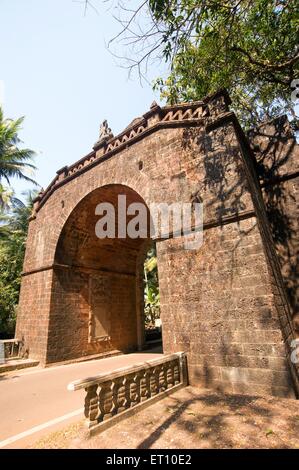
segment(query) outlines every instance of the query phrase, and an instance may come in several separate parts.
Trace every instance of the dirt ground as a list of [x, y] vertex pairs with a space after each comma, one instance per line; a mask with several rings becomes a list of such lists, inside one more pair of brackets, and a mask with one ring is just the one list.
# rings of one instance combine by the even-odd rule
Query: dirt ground
[[188, 387], [179, 391], [96, 436], [89, 438], [83, 421], [48, 436], [37, 442], [31, 447], [38, 448], [131, 449], [139, 449], [158, 448], [162, 449], [189, 448], [299, 448], [299, 401], [287, 399], [246, 395], [225, 395], [206, 390], [200, 390]]

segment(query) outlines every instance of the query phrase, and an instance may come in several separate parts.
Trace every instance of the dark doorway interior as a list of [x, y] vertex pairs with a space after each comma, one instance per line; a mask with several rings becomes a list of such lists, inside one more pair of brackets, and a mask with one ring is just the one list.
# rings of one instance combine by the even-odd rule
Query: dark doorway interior
[[144, 264], [144, 310], [145, 332], [145, 343], [147, 348], [162, 346], [162, 325], [160, 315], [160, 300], [159, 285], [158, 270], [156, 249], [156, 245], [154, 242], [148, 250]]

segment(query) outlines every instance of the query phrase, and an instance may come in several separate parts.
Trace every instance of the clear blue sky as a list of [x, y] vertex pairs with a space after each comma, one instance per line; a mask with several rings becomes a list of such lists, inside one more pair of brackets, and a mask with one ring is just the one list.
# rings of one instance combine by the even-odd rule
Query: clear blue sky
[[[154, 99], [159, 99], [152, 91], [151, 85], [145, 83], [141, 86], [138, 79], [129, 80], [127, 71], [120, 67], [113, 56], [107, 51], [106, 44], [119, 30], [119, 24], [113, 19], [111, 11], [107, 11], [107, 4], [100, 0], [92, 0], [98, 8], [98, 15], [90, 9], [84, 17], [83, 4], [69, 0], [0, 0], [0, 40], [1, 48], [0, 79], [4, 84], [4, 112], [7, 117], [16, 118], [24, 115], [26, 119], [20, 136], [26, 145], [37, 152], [36, 164], [38, 168], [36, 179], [45, 188], [55, 175], [56, 170], [75, 161], [90, 151], [98, 136], [99, 125], [105, 117], [115, 134], [120, 132], [131, 120], [147, 111]], [[17, 193], [31, 186], [26, 183], [12, 181]], [[153, 78], [164, 72], [160, 69], [152, 69], [151, 74]]]

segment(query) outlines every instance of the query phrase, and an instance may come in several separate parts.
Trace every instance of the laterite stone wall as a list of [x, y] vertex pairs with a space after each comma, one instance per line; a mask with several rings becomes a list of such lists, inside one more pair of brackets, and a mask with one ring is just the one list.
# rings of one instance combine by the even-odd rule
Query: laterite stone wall
[[99, 142], [92, 152], [71, 167], [60, 170], [46, 192], [40, 196], [35, 206], [28, 237], [16, 335], [24, 339], [29, 355], [46, 364], [117, 350], [124, 352], [143, 346], [142, 320], [143, 310], [142, 287], [142, 264], [149, 240], [97, 240], [94, 233], [96, 203], [109, 199], [115, 205], [118, 194], [126, 194], [130, 203], [144, 201], [148, 208], [152, 202], [204, 202], [203, 246], [194, 250], [185, 250], [184, 237], [157, 240], [157, 246], [164, 353], [186, 351], [190, 383], [195, 386], [206, 386], [225, 391], [293, 396], [299, 371], [289, 361], [290, 343], [295, 333], [287, 291], [290, 274], [282, 269], [269, 218], [269, 212], [258, 176], [255, 154], [229, 107], [229, 99], [225, 93], [219, 93], [201, 102], [161, 108], [154, 103], [148, 113], [136, 120], [119, 136]]

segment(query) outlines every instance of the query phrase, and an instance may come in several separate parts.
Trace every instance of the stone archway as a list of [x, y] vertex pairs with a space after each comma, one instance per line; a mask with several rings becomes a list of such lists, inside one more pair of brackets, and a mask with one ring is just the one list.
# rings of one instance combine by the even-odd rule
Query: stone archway
[[[143, 263], [150, 240], [149, 234], [144, 234], [144, 238], [112, 238], [99, 239], [94, 231], [99, 217], [96, 213], [96, 208], [99, 203], [111, 204], [115, 209], [116, 232], [118, 228], [118, 196], [125, 198], [126, 208], [133, 203], [141, 203], [146, 207], [145, 203], [139, 194], [127, 186], [115, 184], [98, 188], [84, 197], [71, 213], [62, 230], [57, 245], [54, 264], [54, 276], [52, 286], [51, 311], [49, 322], [49, 335], [47, 349], [47, 362], [56, 362], [95, 354], [120, 351], [125, 352], [143, 349], [144, 341], [143, 297]], [[127, 217], [126, 224], [132, 219], [132, 215]]]
[[[268, 221], [264, 198], [249, 143], [234, 114], [229, 111], [229, 96], [224, 92], [219, 92], [200, 102], [161, 107], [154, 103], [148, 112], [133, 122], [117, 136], [108, 136], [99, 140], [91, 152], [72, 165], [59, 170], [50, 185], [36, 200], [29, 228], [17, 323], [16, 336], [23, 340], [30, 357], [45, 364], [70, 358], [89, 356], [117, 348], [123, 351], [142, 346], [142, 332], [138, 324], [138, 291], [135, 282], [140, 272], [137, 265], [143, 261], [144, 246], [136, 240], [108, 240], [99, 244], [90, 236], [95, 222], [86, 218], [94, 211], [95, 198], [105, 191], [105, 198], [114, 202], [120, 184], [132, 201], [144, 200], [149, 208], [152, 203], [193, 203], [199, 200], [204, 201], [203, 248], [186, 251], [184, 235], [157, 240], [157, 251], [163, 332], [163, 349], [165, 353], [185, 351], [187, 355], [189, 380], [192, 385], [208, 386], [223, 390], [251, 393], [264, 392], [288, 396], [294, 388], [299, 391], [298, 366], [290, 361], [292, 339], [296, 337], [289, 302]], [[121, 298], [121, 289], [128, 293], [128, 304], [120, 309], [132, 319], [132, 331], [124, 336], [125, 326], [121, 325], [122, 334], [117, 333], [118, 326], [111, 328], [112, 317], [102, 305], [111, 305], [113, 300]], [[290, 178], [290, 171], [282, 178]]]

